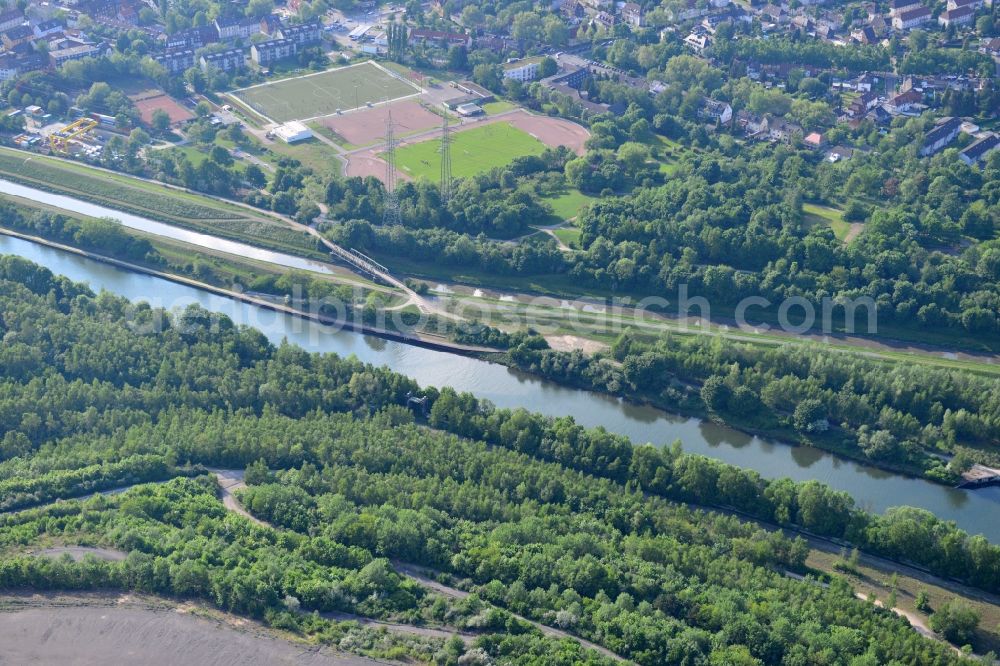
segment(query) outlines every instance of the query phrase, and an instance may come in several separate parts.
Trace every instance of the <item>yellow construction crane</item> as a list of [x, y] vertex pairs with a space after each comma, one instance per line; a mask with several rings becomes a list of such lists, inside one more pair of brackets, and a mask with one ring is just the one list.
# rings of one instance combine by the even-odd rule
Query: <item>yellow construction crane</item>
[[49, 139], [51, 148], [55, 151], [60, 152], [67, 152], [69, 142], [82, 136], [96, 127], [98, 122], [88, 117], [84, 117], [76, 120], [50, 135]]

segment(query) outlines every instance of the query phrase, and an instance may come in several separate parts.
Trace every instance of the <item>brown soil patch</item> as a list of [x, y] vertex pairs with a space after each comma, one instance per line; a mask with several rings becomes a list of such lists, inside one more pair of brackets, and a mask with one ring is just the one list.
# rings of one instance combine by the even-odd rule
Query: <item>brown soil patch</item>
[[585, 143], [590, 135], [589, 131], [582, 126], [565, 119], [534, 115], [522, 112], [501, 117], [515, 127], [529, 133], [542, 142], [551, 147], [566, 146], [578, 155], [582, 155], [585, 151]]
[[325, 118], [319, 121], [322, 125], [330, 129], [351, 144], [362, 146], [381, 141], [385, 136], [387, 120], [391, 111], [397, 137], [430, 129], [441, 125], [442, 119], [413, 100], [406, 101], [348, 113], [344, 115]]
[[139, 96], [132, 100], [140, 115], [142, 122], [148, 125], [152, 124], [153, 113], [157, 110], [162, 110], [168, 114], [171, 124], [174, 125], [194, 119], [195, 115], [171, 97], [162, 92], [158, 94]]

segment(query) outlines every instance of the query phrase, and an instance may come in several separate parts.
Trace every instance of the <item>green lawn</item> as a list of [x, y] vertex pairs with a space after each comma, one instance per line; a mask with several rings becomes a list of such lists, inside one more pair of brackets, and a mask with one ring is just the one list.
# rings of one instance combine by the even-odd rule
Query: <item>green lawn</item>
[[510, 102], [501, 100], [487, 103], [482, 105], [483, 111], [488, 115], [495, 115], [518, 108], [517, 106]]
[[843, 219], [843, 211], [835, 208], [815, 204], [805, 203], [802, 210], [806, 213], [807, 219], [815, 223], [824, 223], [829, 225], [832, 229], [837, 239], [841, 241], [845, 241], [850, 230], [850, 223]]
[[584, 206], [589, 204], [598, 198], [583, 193], [575, 189], [571, 189], [557, 195], [548, 197], [544, 197], [541, 199], [552, 207], [554, 215], [562, 220], [566, 220], [576, 217]]
[[553, 232], [558, 239], [564, 244], [569, 247], [579, 249], [580, 246], [579, 241], [582, 231], [574, 227], [563, 227], [565, 228], [554, 229]]
[[[547, 148], [543, 143], [528, 134], [506, 123], [499, 122], [452, 134], [451, 157], [453, 177], [468, 177], [498, 167], [507, 166], [516, 156], [539, 155]], [[438, 179], [440, 171], [440, 138], [402, 146], [396, 152], [397, 166], [405, 173], [414, 178]]]

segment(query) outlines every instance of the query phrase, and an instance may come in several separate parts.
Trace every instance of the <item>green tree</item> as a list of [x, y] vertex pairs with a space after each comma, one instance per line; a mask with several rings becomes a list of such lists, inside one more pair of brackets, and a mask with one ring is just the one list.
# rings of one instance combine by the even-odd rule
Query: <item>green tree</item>
[[930, 625], [934, 631], [953, 643], [963, 645], [972, 641], [981, 616], [967, 602], [956, 599], [947, 602], [930, 616]]

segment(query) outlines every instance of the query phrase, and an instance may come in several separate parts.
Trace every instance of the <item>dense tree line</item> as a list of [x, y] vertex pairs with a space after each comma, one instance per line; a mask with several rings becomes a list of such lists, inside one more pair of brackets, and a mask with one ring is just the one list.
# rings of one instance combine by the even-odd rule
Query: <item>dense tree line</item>
[[[125, 560], [73, 562], [17, 555], [0, 558], [0, 588], [121, 589], [206, 599], [224, 609], [263, 618], [273, 625], [339, 641], [347, 629], [302, 612], [342, 611], [404, 621], [441, 622], [480, 633], [473, 647], [505, 663], [601, 663], [602, 658], [568, 643], [543, 639], [510, 610], [576, 633], [642, 663], [813, 663], [817, 653], [827, 661], [945, 663], [956, 659], [946, 647], [920, 637], [901, 618], [856, 599], [843, 581], [832, 580], [829, 588], [786, 578], [784, 569], [803, 570], [804, 544], [727, 515], [699, 511], [668, 500], [725, 501], [748, 511], [765, 503], [816, 531], [884, 527], [895, 539], [904, 531], [850, 509], [849, 499], [818, 484], [765, 483], [756, 475], [673, 450], [635, 447], [624, 438], [519, 411], [500, 411], [467, 395], [429, 389], [433, 430], [414, 424], [405, 396], [421, 392], [410, 379], [348, 359], [310, 354], [288, 345], [273, 347], [258, 334], [193, 307], [166, 320], [159, 331], [144, 326], [156, 313], [107, 294], [96, 296], [20, 259], [0, 258], [0, 308], [6, 345], [0, 395], [3, 423], [15, 423], [21, 447], [0, 461], [0, 483], [74, 496], [100, 473], [111, 479], [117, 469], [132, 469], [141, 482], [142, 459], [157, 469], [180, 463], [247, 467], [246, 508], [288, 530], [275, 533], [225, 511], [209, 477], [142, 486], [123, 494], [0, 515], [0, 548], [33, 544], [40, 538], [100, 544], [127, 552]], [[434, 595], [393, 571], [388, 558], [418, 563], [468, 579], [476, 595], [460, 602]], [[440, 663], [455, 663], [457, 656], [439, 655]]]
[[[11, 425], [0, 450], [0, 480], [31, 469], [34, 475], [114, 462], [130, 455], [172, 453], [171, 463], [242, 466], [262, 458], [273, 468], [324, 463], [322, 458], [305, 456], [304, 438], [288, 436], [294, 420], [336, 411], [363, 416], [406, 402], [409, 395], [426, 395], [432, 404], [428, 422], [436, 428], [515, 451], [529, 457], [671, 499], [730, 506], [766, 520], [800, 526], [823, 535], [840, 538], [893, 557], [904, 557], [944, 575], [962, 578], [985, 589], [1000, 590], [1000, 549], [922, 511], [902, 508], [877, 517], [856, 508], [850, 497], [815, 482], [797, 485], [787, 480], [765, 481], [755, 473], [675, 450], [633, 446], [627, 439], [601, 430], [586, 430], [568, 418], [551, 419], [525, 412], [503, 410], [450, 390], [420, 389], [411, 379], [349, 359], [311, 354], [286, 344], [274, 348], [258, 331], [234, 326], [229, 319], [192, 307], [174, 316], [103, 293], [98, 296], [22, 259], [0, 258], [3, 349], [0, 356], [5, 372], [0, 385], [0, 421]], [[254, 420], [273, 416], [271, 433], [230, 437], [226, 426], [234, 417]], [[810, 360], [792, 355], [782, 360], [791, 372], [816, 369]], [[914, 405], [933, 399], [937, 386], [932, 383]], [[836, 362], [829, 361], [826, 372], [837, 374]], [[515, 347], [513, 354], [543, 353]]]

